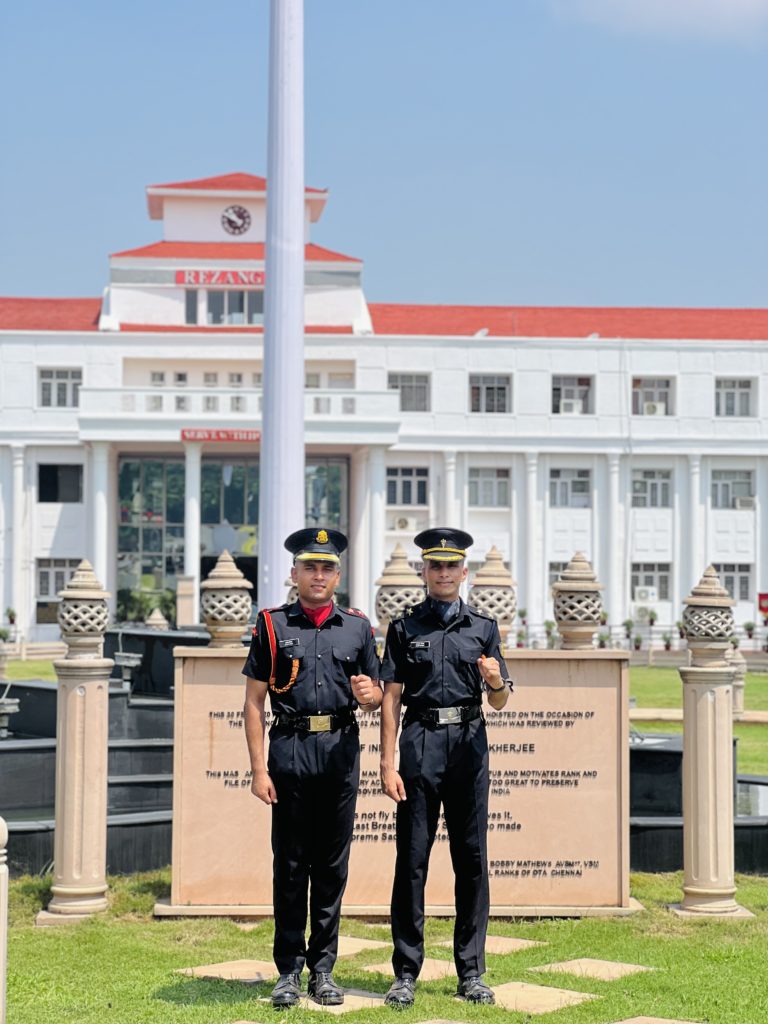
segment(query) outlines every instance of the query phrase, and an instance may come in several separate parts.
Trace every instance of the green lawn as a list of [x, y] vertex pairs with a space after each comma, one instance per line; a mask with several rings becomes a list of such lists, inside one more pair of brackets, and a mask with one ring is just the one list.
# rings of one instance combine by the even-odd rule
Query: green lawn
[[[736, 922], [691, 921], [674, 918], [665, 906], [680, 899], [682, 875], [633, 875], [632, 890], [646, 911], [622, 920], [492, 921], [490, 932], [538, 940], [548, 944], [505, 956], [489, 956], [487, 978], [493, 985], [515, 980], [593, 993], [600, 997], [583, 1005], [533, 1017], [499, 1008], [468, 1007], [453, 1000], [454, 984], [450, 979], [419, 984], [415, 1009], [397, 1015], [397, 1020], [410, 1024], [430, 1018], [494, 1024], [606, 1024], [642, 1015], [721, 1024], [760, 1024], [768, 1019], [768, 882], [754, 877], [739, 877], [738, 901], [756, 913], [755, 919]], [[269, 993], [270, 985], [249, 988], [238, 983], [192, 979], [173, 974], [175, 968], [246, 958], [271, 960], [272, 927], [268, 921], [246, 934], [226, 920], [153, 921], [150, 913], [155, 898], [168, 893], [168, 872], [111, 879], [111, 907], [108, 915], [84, 924], [51, 929], [34, 929], [32, 916], [47, 896], [47, 883], [37, 879], [18, 880], [11, 885], [12, 921], [9, 944], [8, 1017], [13, 1024], [105, 1024], [231, 1024], [236, 1021], [275, 1021], [270, 1005], [256, 1001]], [[655, 970], [608, 983], [567, 975], [527, 973], [528, 966], [591, 956], [649, 966]], [[372, 950], [339, 962], [335, 975], [346, 986], [384, 992], [389, 984], [385, 976], [363, 972], [362, 965], [388, 960], [387, 952]], [[450, 951], [433, 944], [451, 937], [451, 922], [432, 919], [427, 924], [428, 955], [450, 960]], [[349, 920], [343, 923], [342, 932], [389, 941], [389, 927]], [[354, 1023], [392, 1020], [393, 1011], [381, 1009], [352, 1012], [346, 1019]], [[317, 1024], [317, 1015], [300, 1008], [289, 1013], [294, 1024]]]
[[[682, 708], [682, 683], [678, 670], [673, 668], [633, 667], [630, 670], [630, 694], [636, 699], [638, 707], [668, 708]], [[749, 710], [768, 710], [768, 675], [747, 673], [745, 684], [745, 708]]]
[[8, 679], [14, 681], [32, 679], [39, 679], [47, 681], [56, 681], [56, 675], [51, 660], [10, 660], [7, 665], [7, 673]]
[[[737, 749], [737, 771], [741, 774], [752, 774], [768, 776], [768, 725], [734, 723], [733, 731], [738, 740]], [[653, 721], [632, 722], [634, 729], [642, 733], [667, 733], [671, 734], [682, 733], [682, 722]]]

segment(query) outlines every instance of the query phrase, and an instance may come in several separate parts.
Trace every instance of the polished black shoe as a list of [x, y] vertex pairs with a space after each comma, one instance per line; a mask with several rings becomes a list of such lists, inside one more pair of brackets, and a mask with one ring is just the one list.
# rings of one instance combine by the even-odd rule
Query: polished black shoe
[[415, 999], [415, 979], [409, 976], [401, 976], [395, 978], [386, 995], [384, 1001], [385, 1005], [400, 1009], [408, 1008], [414, 1005]]
[[495, 996], [490, 987], [486, 985], [480, 976], [471, 976], [460, 980], [458, 985], [457, 996], [469, 1002], [481, 1004], [495, 1004]]
[[295, 1006], [299, 1003], [302, 994], [299, 973], [281, 974], [272, 992], [271, 999], [273, 1007], [277, 1009], [283, 1009]]
[[331, 972], [312, 972], [309, 977], [308, 988], [308, 995], [317, 1003], [330, 1006], [344, 1004], [344, 991], [334, 980]]

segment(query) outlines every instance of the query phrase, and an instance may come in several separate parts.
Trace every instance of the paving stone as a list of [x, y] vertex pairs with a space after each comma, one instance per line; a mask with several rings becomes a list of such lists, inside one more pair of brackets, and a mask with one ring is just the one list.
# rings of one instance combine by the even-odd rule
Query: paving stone
[[[452, 961], [429, 958], [425, 958], [419, 975], [419, 981], [430, 981], [456, 976], [455, 966]], [[394, 971], [390, 962], [368, 965], [363, 968], [366, 972], [383, 974], [392, 977]]]
[[615, 980], [630, 975], [653, 970], [653, 968], [631, 964], [588, 958], [581, 958], [568, 961], [548, 964], [527, 968], [533, 972], [543, 972], [564, 973], [606, 981]]
[[520, 982], [510, 982], [505, 984], [493, 987], [497, 1004], [507, 1009], [531, 1014], [552, 1012], [565, 1007], [572, 1006], [598, 997], [591, 994], [550, 987], [541, 986]]
[[248, 984], [255, 984], [276, 979], [278, 974], [274, 964], [266, 961], [244, 959], [194, 967], [178, 969], [174, 972], [192, 977], [228, 980], [235, 980]]
[[[489, 936], [486, 937], [485, 950], [486, 954], [505, 954], [519, 951], [533, 947], [540, 946], [546, 946], [548, 943], [505, 936]], [[453, 948], [453, 940], [448, 940], [432, 944], [438, 947]]]
[[338, 945], [338, 956], [351, 956], [365, 950], [378, 949], [392, 949], [391, 943], [379, 940], [365, 939], [355, 937], [343, 936], [339, 936]]
[[675, 1019], [642, 1016], [636, 1017], [622, 1021], [614, 1022], [614, 1024], [697, 1024], [697, 1022], [679, 1020]]
[[[324, 1006], [317, 1003], [305, 995], [297, 1006], [298, 1009], [314, 1011], [339, 1015], [357, 1010], [377, 1008], [384, 1005], [384, 994], [355, 989], [344, 989], [345, 999], [343, 1004], [336, 1006]], [[271, 1004], [271, 1000], [268, 996], [258, 999], [258, 1003]], [[242, 1020], [233, 1024], [256, 1024], [254, 1022]]]

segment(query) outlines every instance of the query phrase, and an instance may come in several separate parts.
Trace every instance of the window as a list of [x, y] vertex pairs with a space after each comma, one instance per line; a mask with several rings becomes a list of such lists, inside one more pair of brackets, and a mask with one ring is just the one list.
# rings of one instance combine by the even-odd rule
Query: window
[[727, 417], [747, 417], [753, 415], [751, 398], [752, 394], [752, 381], [747, 379], [717, 378], [715, 384], [715, 415]]
[[633, 378], [632, 387], [632, 415], [672, 415], [672, 381], [668, 378]]
[[666, 601], [670, 599], [670, 585], [671, 567], [669, 563], [632, 563], [631, 570], [631, 580], [632, 600], [637, 601], [636, 588], [641, 587], [656, 587], [658, 601]]
[[188, 374], [184, 371], [179, 372], [174, 372], [174, 382], [175, 386], [180, 387], [186, 387], [188, 383]]
[[633, 470], [632, 479], [632, 507], [639, 508], [666, 508], [671, 507], [671, 471], [653, 470]]
[[470, 375], [470, 412], [475, 413], [506, 413], [511, 412], [511, 380], [509, 376], [487, 375]]
[[209, 387], [218, 387], [218, 372], [204, 372], [203, 378], [204, 386]]
[[252, 386], [255, 388], [262, 388], [262, 372], [252, 372]]
[[557, 414], [587, 414], [592, 412], [592, 377], [563, 376], [552, 376], [552, 413]]
[[574, 469], [550, 469], [549, 494], [551, 507], [591, 508], [591, 471]]
[[59, 602], [58, 593], [65, 588], [79, 564], [79, 559], [37, 559], [36, 564], [36, 623], [41, 624], [55, 624], [57, 620], [57, 611]]
[[219, 407], [219, 398], [215, 395], [203, 395], [203, 410], [206, 412], [217, 412]]
[[80, 503], [83, 499], [83, 465], [51, 464], [38, 464], [38, 501], [48, 503]]
[[230, 396], [230, 408], [231, 412], [240, 413], [245, 411], [245, 396], [242, 395]]
[[428, 469], [416, 467], [388, 467], [387, 472], [387, 505], [394, 506], [409, 506], [413, 505], [426, 506], [428, 502]]
[[567, 562], [550, 562], [548, 568], [548, 584], [550, 589], [554, 583], [558, 582], [561, 574], [567, 567], [569, 563]]
[[185, 395], [175, 395], [175, 410], [178, 412], [189, 412], [189, 397]]
[[509, 507], [510, 501], [510, 474], [508, 469], [501, 469], [470, 467], [469, 472], [469, 505], [483, 507]]
[[117, 530], [117, 587], [118, 617], [123, 617], [132, 594], [138, 591], [159, 591], [165, 588], [174, 588], [176, 575], [183, 572], [184, 544], [185, 469], [184, 462], [134, 457], [121, 459], [118, 468], [119, 524]]
[[740, 602], [747, 602], [752, 600], [752, 564], [721, 563], [714, 565], [722, 584], [729, 593], [731, 597]]
[[163, 412], [163, 395], [146, 395], [145, 400], [146, 412]]
[[237, 388], [242, 387], [243, 383], [243, 374], [239, 372], [230, 372], [228, 375], [229, 386], [232, 388]]
[[207, 323], [211, 325], [227, 325], [258, 324], [263, 323], [264, 291], [207, 291]]
[[712, 507], [720, 509], [746, 507], [752, 507], [754, 501], [753, 478], [752, 472], [748, 470], [712, 470], [711, 489]]
[[430, 411], [430, 378], [429, 374], [389, 373], [388, 378], [388, 389], [400, 391], [400, 410], [406, 412], [425, 412]]
[[165, 382], [165, 371], [151, 371], [150, 376], [151, 386], [164, 386]]
[[39, 389], [39, 403], [41, 407], [50, 408], [62, 408], [77, 407], [79, 403], [79, 391], [82, 381], [82, 371], [78, 369], [40, 369], [38, 373]]
[[185, 290], [185, 324], [198, 324], [198, 292], [194, 289]]

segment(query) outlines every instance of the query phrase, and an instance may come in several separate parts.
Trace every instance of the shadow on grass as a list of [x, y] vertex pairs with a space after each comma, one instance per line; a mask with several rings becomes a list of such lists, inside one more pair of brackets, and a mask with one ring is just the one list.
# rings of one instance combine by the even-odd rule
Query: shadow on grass
[[179, 980], [156, 989], [152, 994], [152, 998], [156, 1000], [179, 1005], [235, 1005], [256, 1000], [270, 995], [272, 984], [246, 984], [242, 982], [212, 979], [180, 978]]

